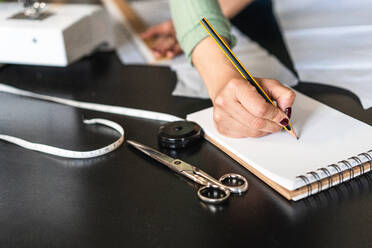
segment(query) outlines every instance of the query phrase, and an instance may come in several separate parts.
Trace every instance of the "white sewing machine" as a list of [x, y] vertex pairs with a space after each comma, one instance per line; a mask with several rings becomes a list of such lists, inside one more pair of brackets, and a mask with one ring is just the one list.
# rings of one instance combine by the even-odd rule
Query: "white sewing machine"
[[86, 4], [48, 4], [36, 2], [33, 0], [23, 0], [23, 5], [20, 3], [0, 3], [0, 63], [27, 64], [57, 66], [66, 66], [72, 62], [90, 53], [103, 43], [111, 43], [110, 25], [105, 11], [101, 6]]

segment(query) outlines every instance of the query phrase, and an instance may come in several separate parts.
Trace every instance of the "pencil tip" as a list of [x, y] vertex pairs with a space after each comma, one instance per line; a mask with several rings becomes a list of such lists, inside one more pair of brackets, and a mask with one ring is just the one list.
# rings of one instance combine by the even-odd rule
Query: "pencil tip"
[[294, 129], [293, 128], [289, 131], [288, 132], [295, 138], [297, 139], [295, 140], [299, 140], [299, 138], [296, 133]]

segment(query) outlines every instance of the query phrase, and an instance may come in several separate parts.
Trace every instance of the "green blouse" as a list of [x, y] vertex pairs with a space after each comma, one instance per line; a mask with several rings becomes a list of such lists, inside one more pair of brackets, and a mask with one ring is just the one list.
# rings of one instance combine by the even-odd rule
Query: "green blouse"
[[217, 32], [222, 36], [229, 40], [231, 46], [235, 45], [235, 38], [231, 33], [231, 25], [228, 19], [223, 14], [217, 0], [170, 0], [170, 5], [171, 13], [177, 35], [177, 38], [187, 58], [191, 61], [191, 55], [194, 48], [200, 41], [209, 36], [200, 23], [200, 21], [204, 16]]

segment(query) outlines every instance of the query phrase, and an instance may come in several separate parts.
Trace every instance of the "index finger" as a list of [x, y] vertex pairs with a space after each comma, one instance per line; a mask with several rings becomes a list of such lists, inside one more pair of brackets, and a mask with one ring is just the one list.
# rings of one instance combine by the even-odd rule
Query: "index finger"
[[286, 126], [285, 121], [283, 125], [282, 123], [286, 118], [288, 122], [287, 117], [284, 112], [270, 103], [267, 102], [257, 91], [255, 87], [251, 85], [246, 81], [242, 80], [242, 81], [239, 80], [240, 83], [245, 84], [243, 87], [236, 87], [235, 95], [237, 99], [247, 111], [257, 117], [267, 119], [272, 121], [282, 126]]
[[296, 95], [294, 91], [282, 84], [278, 81], [273, 79], [265, 79], [255, 78], [266, 91], [277, 103], [279, 108], [284, 111], [286, 109], [292, 106], [295, 100]]

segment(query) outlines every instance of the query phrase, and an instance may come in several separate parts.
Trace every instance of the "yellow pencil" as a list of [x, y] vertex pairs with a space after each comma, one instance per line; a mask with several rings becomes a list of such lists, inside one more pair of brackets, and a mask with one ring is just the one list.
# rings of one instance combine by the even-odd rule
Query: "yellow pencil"
[[[201, 24], [205, 29], [208, 33], [215, 41], [230, 61], [245, 79], [251, 83], [257, 90], [260, 95], [268, 102], [275, 106], [276, 106], [265, 91], [244, 67], [231, 50], [221, 38], [206, 19], [207, 18], [203, 18], [200, 22]], [[290, 134], [297, 139], [298, 139], [294, 129], [292, 127], [290, 123], [287, 123], [289, 124], [283, 128]]]

